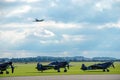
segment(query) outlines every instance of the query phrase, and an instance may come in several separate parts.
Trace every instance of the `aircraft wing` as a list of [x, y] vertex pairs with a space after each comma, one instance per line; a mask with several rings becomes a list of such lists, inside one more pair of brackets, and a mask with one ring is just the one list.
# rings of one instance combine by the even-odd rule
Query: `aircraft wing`
[[55, 67], [53, 66], [47, 65], [43, 65], [43, 67], [47, 69], [51, 69]]
[[103, 66], [95, 64], [95, 65], [88, 66], [90, 67], [88, 68], [95, 69], [102, 69], [103, 67]]

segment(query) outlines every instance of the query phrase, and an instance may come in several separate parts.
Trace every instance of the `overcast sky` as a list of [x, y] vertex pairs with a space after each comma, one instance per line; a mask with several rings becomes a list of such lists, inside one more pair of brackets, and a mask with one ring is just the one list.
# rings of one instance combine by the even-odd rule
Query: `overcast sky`
[[[4, 58], [6, 57], [10, 58], [15, 57], [21, 57], [42, 56], [78, 56], [93, 57], [97, 56], [104, 57], [112, 57], [119, 58], [120, 54], [120, 0], [0, 0], [0, 58]], [[45, 21], [38, 23], [37, 22], [33, 22], [35, 18], [41, 19], [45, 19]]]

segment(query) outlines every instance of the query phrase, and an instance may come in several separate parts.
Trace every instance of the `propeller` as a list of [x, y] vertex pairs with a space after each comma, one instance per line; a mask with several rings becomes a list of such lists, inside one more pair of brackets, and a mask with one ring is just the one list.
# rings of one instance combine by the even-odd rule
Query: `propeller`
[[13, 67], [12, 62], [9, 62], [9, 64], [11, 67], [12, 73], [14, 73], [14, 65]]
[[69, 68], [69, 63], [67, 66], [68, 70]]
[[69, 66], [69, 61], [67, 64], [67, 68], [69, 69], [70, 65]]
[[14, 66], [12, 64], [11, 67], [12, 73], [14, 73]]
[[112, 67], [115, 68], [114, 64], [112, 62]]

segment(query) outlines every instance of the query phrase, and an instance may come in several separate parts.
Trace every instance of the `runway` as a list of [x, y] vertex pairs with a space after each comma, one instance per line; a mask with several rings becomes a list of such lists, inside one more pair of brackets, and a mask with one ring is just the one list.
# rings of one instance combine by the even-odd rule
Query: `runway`
[[12, 77], [0, 78], [0, 80], [120, 80], [120, 75], [59, 75], [55, 76], [34, 76], [20, 77]]

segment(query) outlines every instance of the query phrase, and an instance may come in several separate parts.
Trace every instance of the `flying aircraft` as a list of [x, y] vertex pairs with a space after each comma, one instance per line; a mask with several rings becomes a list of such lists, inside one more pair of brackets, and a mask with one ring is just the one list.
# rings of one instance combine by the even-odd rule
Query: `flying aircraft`
[[0, 74], [3, 74], [3, 71], [6, 71], [6, 74], [10, 74], [9, 73], [7, 70], [10, 66], [13, 74], [14, 70], [14, 68], [12, 64], [12, 62], [6, 62], [1, 64], [0, 65]]
[[38, 71], [44, 72], [42, 71], [52, 69], [57, 70], [57, 72], [60, 72], [60, 68], [64, 68], [64, 72], [67, 72], [67, 67], [69, 70], [69, 62], [65, 61], [60, 62], [56, 61], [55, 62], [51, 62], [51, 63], [47, 65], [43, 65], [39, 63], [37, 63], [37, 67], [36, 67]]
[[41, 22], [45, 20], [43, 19], [38, 20], [40, 19], [38, 19], [34, 19], [36, 20], [32, 22]]
[[104, 73], [105, 71], [109, 72], [111, 70], [107, 69], [112, 66], [114, 69], [115, 67], [113, 63], [114, 62], [104, 62], [106, 63], [102, 63], [91, 65], [87, 67], [86, 68], [85, 64], [82, 64], [81, 69], [85, 71], [86, 70], [93, 70], [102, 69]]

